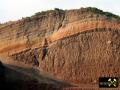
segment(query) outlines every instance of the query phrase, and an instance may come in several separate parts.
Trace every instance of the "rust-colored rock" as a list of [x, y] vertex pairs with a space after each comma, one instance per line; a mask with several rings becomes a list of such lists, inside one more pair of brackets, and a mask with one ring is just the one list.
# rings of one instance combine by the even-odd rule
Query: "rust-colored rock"
[[21, 63], [25, 65], [25, 64], [32, 65], [35, 63], [35, 60], [39, 62], [39, 67], [38, 67], [40, 71], [44, 71], [49, 73], [58, 79], [67, 81], [70, 83], [78, 86], [82, 84], [89, 84], [94, 85], [98, 84], [98, 78], [104, 76], [113, 76], [120, 77], [120, 66], [119, 68], [120, 62], [120, 17], [109, 13], [106, 14], [106, 13], [100, 10], [92, 8], [81, 8], [83, 9], [73, 10], [65, 10], [67, 11], [59, 10], [54, 10], [46, 12], [40, 13], [42, 14], [37, 13], [36, 15], [20, 20], [4, 26], [0, 27], [0, 56], [4, 59], [8, 58], [7, 59], [6, 63], [19, 64]]

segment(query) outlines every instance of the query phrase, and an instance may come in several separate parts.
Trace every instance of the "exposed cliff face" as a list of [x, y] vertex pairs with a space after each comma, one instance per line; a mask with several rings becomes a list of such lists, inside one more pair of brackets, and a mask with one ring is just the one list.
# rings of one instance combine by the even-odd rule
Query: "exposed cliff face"
[[10, 52], [9, 54], [15, 53], [21, 51], [23, 51], [23, 49], [35, 47], [39, 47], [40, 46], [42, 41], [45, 37], [49, 35], [55, 31], [57, 31], [61, 25], [62, 22], [64, 18], [64, 12], [56, 11], [48, 11], [50, 12], [41, 13], [39, 16], [37, 15], [30, 18], [26, 18], [22, 20], [16, 22], [6, 26], [7, 25], [2, 25], [5, 27], [1, 27], [0, 30], [0, 41], [1, 39], [0, 48], [1, 46], [0, 50], [0, 54], [1, 53], [4, 54], [2, 53]]
[[50, 73], [57, 78], [63, 80], [69, 81], [70, 83], [77, 84], [95, 84], [98, 82], [98, 78], [101, 76], [118, 76], [119, 78], [120, 66], [119, 68], [120, 60], [120, 21], [118, 16], [108, 13], [107, 14], [99, 10], [88, 8], [81, 8], [83, 9], [74, 10], [62, 11], [64, 10], [59, 10], [44, 12], [40, 14], [37, 13], [35, 16], [18, 21], [6, 26], [0, 28], [0, 51], [1, 57], [8, 57], [9, 55], [10, 60], [7, 60], [14, 63], [22, 63], [31, 65], [35, 63], [35, 60], [36, 61], [40, 62], [36, 65], [38, 65], [39, 69]]

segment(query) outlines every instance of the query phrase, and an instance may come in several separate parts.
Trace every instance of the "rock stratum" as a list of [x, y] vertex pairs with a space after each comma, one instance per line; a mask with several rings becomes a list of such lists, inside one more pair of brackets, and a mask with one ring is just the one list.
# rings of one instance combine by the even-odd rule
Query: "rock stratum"
[[98, 78], [104, 76], [113, 76], [120, 77], [120, 21], [120, 17], [111, 13], [107, 12], [103, 12], [103, 11], [96, 8], [95, 8], [87, 7], [89, 8], [85, 8], [70, 10], [61, 10], [59, 9], [51, 10], [44, 12], [37, 13], [31, 17], [27, 17], [17, 21], [11, 22], [4, 24], [0, 24], [0, 56], [4, 63], [15, 64], [20, 66], [21, 65], [32, 65], [36, 63], [35, 61], [39, 61], [37, 63], [37, 68], [41, 71], [47, 72], [57, 79], [66, 81], [74, 85], [88, 84], [93, 85], [97, 85], [98, 83]]

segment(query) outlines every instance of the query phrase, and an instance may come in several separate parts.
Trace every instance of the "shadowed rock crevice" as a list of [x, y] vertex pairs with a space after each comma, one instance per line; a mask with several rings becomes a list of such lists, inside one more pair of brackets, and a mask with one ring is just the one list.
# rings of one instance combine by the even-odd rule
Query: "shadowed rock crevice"
[[47, 54], [48, 49], [47, 51], [48, 46], [48, 43], [46, 37], [43, 42], [42, 51], [42, 61], [44, 59]]
[[44, 46], [42, 48], [42, 61], [44, 59], [47, 53], [47, 48], [48, 47]]

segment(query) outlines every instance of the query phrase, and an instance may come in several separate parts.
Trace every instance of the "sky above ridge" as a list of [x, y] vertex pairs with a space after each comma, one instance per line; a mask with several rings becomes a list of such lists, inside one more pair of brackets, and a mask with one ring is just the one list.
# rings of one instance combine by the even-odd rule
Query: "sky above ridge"
[[105, 11], [108, 11], [113, 13], [117, 15], [120, 15], [120, 0], [0, 0], [0, 22], [3, 23], [9, 21], [17, 20], [23, 18], [21, 17], [25, 17], [33, 15], [35, 15], [33, 14], [41, 11], [44, 11], [56, 8], [65, 9], [78, 9], [82, 7], [96, 7]]

